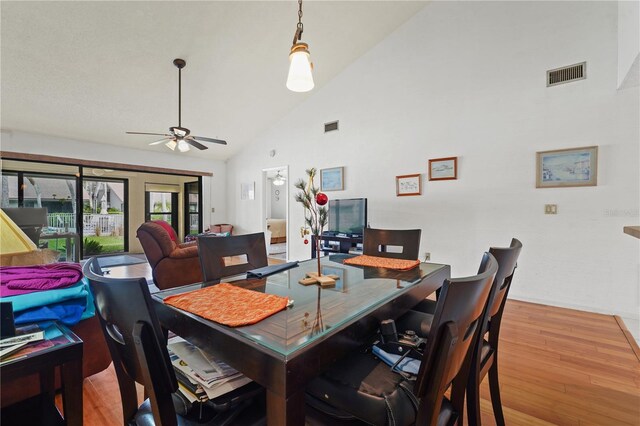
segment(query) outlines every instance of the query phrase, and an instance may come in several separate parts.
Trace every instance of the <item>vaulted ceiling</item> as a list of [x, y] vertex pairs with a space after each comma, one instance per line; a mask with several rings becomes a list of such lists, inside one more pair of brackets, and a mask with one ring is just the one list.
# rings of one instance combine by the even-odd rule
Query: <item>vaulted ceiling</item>
[[210, 145], [209, 151], [188, 153], [223, 160], [231, 156], [346, 68], [350, 64], [425, 6], [424, 2], [380, 1], [308, 1], [304, 3], [304, 41], [308, 42], [315, 67], [316, 90], [306, 94], [292, 93], [285, 88], [289, 50], [297, 21], [297, 1], [129, 2], [21, 2], [1, 1], [1, 124], [4, 129], [19, 130], [142, 149], [163, 150], [163, 146], [148, 147], [155, 137], [125, 135], [125, 131], [164, 132], [177, 123], [177, 71], [172, 62], [177, 56], [188, 61], [183, 73], [182, 121], [194, 134], [228, 140], [229, 146]]

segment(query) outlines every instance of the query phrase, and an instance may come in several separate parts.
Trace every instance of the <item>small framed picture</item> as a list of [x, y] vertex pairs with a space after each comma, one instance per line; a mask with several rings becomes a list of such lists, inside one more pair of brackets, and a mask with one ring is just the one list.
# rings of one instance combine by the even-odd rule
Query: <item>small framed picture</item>
[[457, 179], [457, 157], [445, 157], [447, 158], [429, 159], [429, 181], [446, 180], [453, 180]]
[[421, 195], [421, 174], [412, 174], [408, 175], [396, 176], [396, 192], [397, 196], [408, 196]]
[[598, 146], [590, 146], [586, 147], [537, 152], [536, 165], [536, 188], [592, 186], [597, 186], [597, 166]]
[[344, 190], [344, 167], [334, 167], [336, 168], [320, 169], [320, 181], [321, 191], [339, 191]]
[[255, 182], [250, 182], [252, 183], [241, 183], [241, 200], [254, 200], [255, 198]]

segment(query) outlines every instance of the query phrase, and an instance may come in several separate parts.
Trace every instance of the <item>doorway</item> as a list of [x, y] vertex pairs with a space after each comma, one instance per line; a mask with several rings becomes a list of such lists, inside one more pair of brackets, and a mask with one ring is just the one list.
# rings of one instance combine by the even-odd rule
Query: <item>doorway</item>
[[263, 169], [263, 198], [263, 229], [265, 233], [268, 257], [271, 263], [286, 262], [289, 258], [289, 180], [289, 169], [287, 165], [273, 168]]

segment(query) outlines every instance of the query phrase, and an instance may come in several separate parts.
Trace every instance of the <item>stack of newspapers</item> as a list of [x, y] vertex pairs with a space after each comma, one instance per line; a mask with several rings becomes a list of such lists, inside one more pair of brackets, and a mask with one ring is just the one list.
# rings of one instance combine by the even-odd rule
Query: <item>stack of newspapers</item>
[[251, 380], [226, 364], [181, 338], [176, 336], [169, 339], [167, 345], [171, 361], [174, 367], [178, 381], [180, 393], [190, 402], [202, 402], [216, 398], [242, 386], [252, 381]]

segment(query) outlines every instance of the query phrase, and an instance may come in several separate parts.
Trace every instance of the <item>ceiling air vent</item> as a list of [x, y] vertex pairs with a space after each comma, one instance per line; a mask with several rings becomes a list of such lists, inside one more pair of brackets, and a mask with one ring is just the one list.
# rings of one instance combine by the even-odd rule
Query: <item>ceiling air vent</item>
[[324, 131], [325, 133], [333, 131], [337, 131], [339, 129], [338, 125], [339, 121], [335, 121], [327, 123], [324, 124]]
[[572, 65], [547, 71], [547, 87], [549, 87], [574, 81], [581, 80], [586, 78], [586, 61], [581, 63]]

